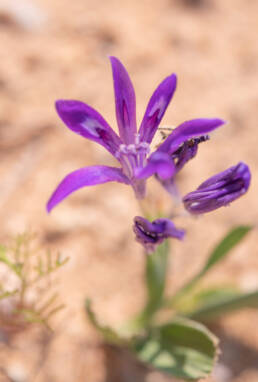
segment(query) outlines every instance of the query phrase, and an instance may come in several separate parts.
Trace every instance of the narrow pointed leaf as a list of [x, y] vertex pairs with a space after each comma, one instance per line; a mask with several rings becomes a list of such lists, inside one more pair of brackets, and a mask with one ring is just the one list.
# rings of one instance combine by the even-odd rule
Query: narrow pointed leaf
[[204, 321], [210, 321], [216, 319], [220, 316], [235, 311], [246, 308], [258, 308], [258, 290], [252, 292], [244, 294], [239, 294], [235, 296], [221, 296], [221, 299], [215, 299], [213, 302], [212, 300], [208, 303], [201, 307], [197, 310], [189, 314], [188, 313], [188, 317], [199, 320]]
[[238, 226], [230, 231], [215, 248], [212, 252], [207, 261], [203, 269], [202, 274], [206, 273], [208, 270], [224, 258], [231, 250], [232, 249], [240, 243], [251, 229], [253, 227], [249, 226]]
[[0, 248], [0, 262], [4, 263], [5, 265], [19, 277], [21, 277], [22, 264], [20, 264], [12, 263], [10, 259], [8, 257], [6, 253], [6, 249], [5, 247], [1, 245]]
[[205, 264], [203, 268], [187, 283], [173, 296], [165, 301], [164, 305], [169, 306], [173, 306], [182, 298], [188, 293], [192, 290], [192, 289], [200, 280], [213, 266], [217, 264], [235, 247], [241, 242], [251, 229], [251, 226], [239, 226], [232, 229], [218, 244], [214, 249]]
[[174, 307], [176, 311], [182, 314], [187, 316], [193, 312], [198, 310], [208, 304], [218, 302], [234, 297], [238, 296], [242, 293], [238, 289], [232, 286], [217, 286], [215, 287], [200, 289], [199, 287], [195, 288], [189, 293], [180, 299], [176, 301], [176, 303]]

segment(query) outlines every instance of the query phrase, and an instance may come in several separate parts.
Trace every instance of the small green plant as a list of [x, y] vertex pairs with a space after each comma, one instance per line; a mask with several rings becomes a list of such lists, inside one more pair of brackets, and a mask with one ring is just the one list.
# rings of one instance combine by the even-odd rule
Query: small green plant
[[232, 230], [215, 246], [201, 270], [179, 290], [172, 296], [165, 296], [165, 287], [167, 271], [167, 263], [169, 251], [168, 241], [163, 242], [153, 253], [147, 256], [146, 263], [145, 283], [147, 290], [147, 299], [145, 305], [140, 313], [123, 327], [114, 329], [103, 324], [97, 318], [92, 309], [90, 301], [86, 301], [86, 311], [91, 322], [101, 334], [105, 341], [119, 347], [127, 347], [141, 361], [148, 366], [159, 370], [173, 376], [185, 379], [198, 380], [207, 376], [211, 373], [219, 351], [219, 341], [204, 324], [208, 323], [228, 313], [244, 308], [258, 308], [258, 289], [248, 293], [244, 293], [230, 285], [218, 286], [211, 288], [202, 288], [202, 279], [210, 270], [227, 256], [233, 248], [241, 242], [250, 230], [251, 226], [238, 226]]
[[1, 327], [10, 327], [21, 328], [25, 327], [30, 323], [38, 323], [43, 325], [47, 328], [51, 330], [50, 319], [65, 306], [58, 302], [58, 294], [54, 292], [50, 292], [50, 285], [52, 282], [52, 274], [54, 273], [68, 261], [68, 258], [62, 259], [60, 254], [53, 255], [50, 251], [40, 252], [35, 243], [36, 235], [29, 233], [25, 233], [19, 235], [13, 239], [9, 246], [0, 245], [0, 265], [2, 270], [0, 278], [0, 323]]

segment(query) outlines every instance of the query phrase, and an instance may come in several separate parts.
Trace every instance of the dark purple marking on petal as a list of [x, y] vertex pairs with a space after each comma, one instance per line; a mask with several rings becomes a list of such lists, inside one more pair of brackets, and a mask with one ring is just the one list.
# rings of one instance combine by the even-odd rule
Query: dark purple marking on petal
[[114, 57], [110, 57], [111, 64], [112, 68], [114, 88], [115, 98], [116, 112], [116, 116], [121, 139], [122, 139], [125, 144], [135, 143], [136, 125], [136, 99], [134, 89], [128, 73], [125, 68], [122, 64], [118, 59]]
[[173, 176], [175, 172], [175, 166], [172, 159], [171, 158], [168, 154], [161, 152], [157, 152], [157, 151], [151, 155], [146, 166], [142, 168], [136, 169], [135, 174], [137, 179], [140, 179], [147, 178], [153, 175], [153, 174], [157, 174], [161, 179], [167, 179]]
[[147, 106], [139, 131], [140, 136], [140, 140], [146, 142], [151, 143], [154, 136], [165, 112], [169, 104], [176, 89], [177, 78], [175, 74], [172, 74], [160, 83], [160, 84], [154, 92]]
[[98, 143], [105, 147], [112, 155], [115, 155], [119, 147], [122, 142], [118, 136], [111, 128], [102, 116], [95, 110], [86, 104], [80, 101], [68, 100], [57, 100], [56, 103], [56, 109], [59, 115], [62, 120], [67, 126], [71, 130], [85, 138], [89, 139]]
[[172, 154], [177, 150], [182, 143], [192, 138], [202, 136], [212, 131], [225, 123], [225, 121], [218, 119], [193, 119], [195, 120], [190, 120], [183, 123], [176, 128], [166, 139], [158, 148], [157, 151], [160, 151]]
[[185, 208], [192, 214], [199, 214], [208, 212], [229, 204], [246, 193], [250, 185], [251, 175], [249, 168], [245, 163], [241, 162], [236, 165], [210, 178], [204, 182], [194, 191], [186, 195], [183, 199]]
[[52, 195], [47, 204], [47, 211], [49, 212], [58, 204], [64, 199], [72, 193], [81, 188], [87, 186], [91, 186], [101, 184], [108, 182], [114, 181], [127, 184], [131, 184], [130, 183], [129, 179], [122, 173], [121, 169], [113, 167], [103, 166], [93, 166], [79, 169], [67, 175], [59, 185]]
[[181, 240], [184, 238], [185, 232], [186, 231], [176, 228], [173, 222], [168, 219], [163, 218], [157, 219], [151, 222], [144, 218], [137, 215], [134, 219], [134, 224], [133, 229], [136, 235], [136, 241], [142, 244], [148, 253], [155, 251], [156, 246], [162, 243], [165, 239], [170, 238], [175, 238]]
[[172, 157], [175, 163], [176, 168], [176, 172], [178, 172], [183, 168], [185, 164], [196, 156], [198, 149], [198, 144], [197, 139], [192, 139], [191, 141], [187, 141], [182, 144], [176, 151], [172, 155]]

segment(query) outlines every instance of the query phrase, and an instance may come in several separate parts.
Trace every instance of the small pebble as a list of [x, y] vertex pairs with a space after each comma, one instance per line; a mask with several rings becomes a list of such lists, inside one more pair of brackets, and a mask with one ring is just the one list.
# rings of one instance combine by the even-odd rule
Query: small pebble
[[0, 16], [1, 14], [8, 18], [9, 18], [12, 23], [24, 29], [33, 31], [41, 28], [45, 25], [47, 20], [47, 16], [45, 12], [37, 6], [31, 2], [22, 0], [0, 0]]

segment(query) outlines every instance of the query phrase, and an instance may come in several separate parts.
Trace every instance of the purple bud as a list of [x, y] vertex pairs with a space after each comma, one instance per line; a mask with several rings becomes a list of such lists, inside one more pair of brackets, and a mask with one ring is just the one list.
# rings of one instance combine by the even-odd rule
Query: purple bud
[[193, 214], [200, 214], [208, 212], [227, 205], [247, 192], [250, 184], [251, 174], [248, 166], [245, 163], [241, 162], [234, 166], [210, 178], [203, 183], [194, 191], [188, 194], [182, 199], [186, 210]]
[[154, 252], [157, 245], [161, 244], [164, 240], [170, 237], [175, 238], [182, 240], [185, 234], [184, 230], [177, 229], [172, 221], [168, 219], [163, 218], [154, 220], [155, 221], [151, 222], [144, 218], [137, 215], [134, 219], [134, 224], [133, 229], [136, 235], [136, 240], [143, 245], [148, 253]]

